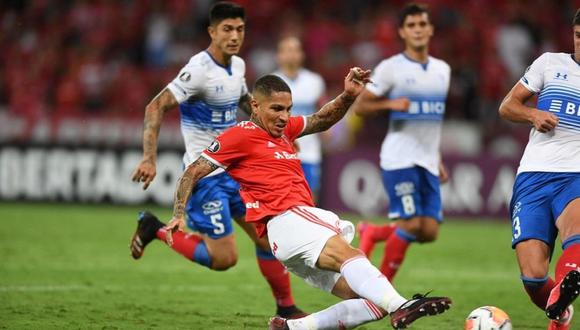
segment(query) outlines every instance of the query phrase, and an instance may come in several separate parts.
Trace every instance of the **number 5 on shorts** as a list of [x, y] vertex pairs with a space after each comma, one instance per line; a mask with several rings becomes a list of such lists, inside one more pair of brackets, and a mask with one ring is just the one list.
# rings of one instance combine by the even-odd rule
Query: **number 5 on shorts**
[[223, 223], [221, 222], [222, 218], [221, 214], [219, 213], [215, 213], [217, 214], [212, 214], [210, 217], [211, 221], [215, 228], [213, 230], [215, 235], [219, 235], [225, 232], [225, 228]]

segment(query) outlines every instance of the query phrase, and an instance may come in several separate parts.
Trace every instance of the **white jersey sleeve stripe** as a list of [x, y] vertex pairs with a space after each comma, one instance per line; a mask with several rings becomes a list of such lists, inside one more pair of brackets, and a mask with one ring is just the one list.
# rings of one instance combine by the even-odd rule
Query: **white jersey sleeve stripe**
[[220, 167], [221, 168], [225, 169], [228, 167], [222, 164], [218, 161], [204, 153], [203, 154], [202, 152], [201, 157], [203, 157], [215, 165]]

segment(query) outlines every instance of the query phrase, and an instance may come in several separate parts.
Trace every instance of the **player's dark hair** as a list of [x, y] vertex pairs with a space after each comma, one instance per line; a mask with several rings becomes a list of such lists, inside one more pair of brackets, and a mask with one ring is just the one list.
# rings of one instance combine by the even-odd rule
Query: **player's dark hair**
[[399, 27], [403, 27], [405, 21], [408, 16], [420, 15], [421, 14], [425, 13], [429, 16], [430, 16], [428, 7], [426, 5], [413, 3], [409, 3], [399, 12], [398, 19], [398, 25]]
[[270, 74], [260, 77], [254, 84], [253, 89], [253, 93], [259, 93], [265, 96], [269, 96], [275, 92], [286, 92], [291, 93], [290, 87], [286, 83], [285, 81], [278, 76]]
[[230, 19], [240, 18], [245, 21], [245, 11], [243, 7], [235, 3], [225, 1], [221, 1], [214, 4], [211, 8], [209, 14], [209, 21], [210, 25], [217, 25], [222, 21], [226, 19]]
[[578, 25], [580, 25], [580, 8], [576, 11], [573, 21], [573, 26]]

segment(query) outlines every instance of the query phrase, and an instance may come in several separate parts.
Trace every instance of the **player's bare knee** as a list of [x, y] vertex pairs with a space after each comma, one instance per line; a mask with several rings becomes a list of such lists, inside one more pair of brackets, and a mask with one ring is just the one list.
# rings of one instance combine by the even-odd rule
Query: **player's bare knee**
[[529, 264], [525, 265], [521, 265], [521, 274], [523, 277], [535, 279], [541, 279], [546, 277], [548, 273], [548, 269], [542, 265], [534, 264]]
[[340, 271], [340, 268], [344, 262], [354, 257], [361, 256], [365, 256], [362, 251], [351, 246], [340, 236], [336, 235], [328, 240], [319, 257], [316, 265], [322, 269], [336, 271]]
[[218, 271], [224, 271], [229, 269], [237, 264], [238, 258], [237, 253], [233, 253], [235, 254], [231, 254], [227, 255], [225, 254], [213, 259], [212, 262], [212, 269]]
[[344, 278], [344, 277], [341, 276], [333, 288], [331, 292], [334, 295], [340, 298], [345, 300], [359, 298], [359, 295], [354, 292], [350, 287]]
[[416, 217], [417, 218], [413, 218], [403, 221], [398, 222], [398, 227], [402, 229], [406, 232], [417, 237], [419, 237], [422, 233], [422, 228], [420, 218]]
[[428, 243], [436, 241], [436, 240], [438, 236], [438, 231], [436, 230], [423, 230], [420, 235], [417, 236], [417, 241], [420, 243]]

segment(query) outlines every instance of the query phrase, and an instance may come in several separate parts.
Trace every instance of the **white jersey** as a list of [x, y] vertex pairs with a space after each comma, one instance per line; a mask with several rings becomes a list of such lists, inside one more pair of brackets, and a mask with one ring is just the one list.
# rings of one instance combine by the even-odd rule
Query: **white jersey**
[[548, 133], [541, 133], [534, 128], [531, 129], [529, 140], [521, 160], [518, 172], [580, 172], [580, 65], [576, 63], [571, 54], [561, 53], [545, 53], [532, 63], [519, 82], [530, 91], [539, 94], [537, 105], [538, 110], [550, 112], [558, 116], [559, 122], [555, 129]]
[[414, 61], [402, 53], [382, 61], [374, 70], [371, 78], [373, 82], [366, 85], [367, 89], [377, 96], [383, 96], [389, 99], [404, 97], [410, 98], [411, 104], [407, 112], [401, 112], [391, 111], [390, 116], [389, 131], [382, 144], [380, 156], [380, 167], [385, 170], [393, 170], [413, 167], [417, 165], [423, 167], [435, 175], [439, 175], [441, 128], [445, 110], [445, 106], [450, 80], [450, 66], [445, 62], [430, 56], [425, 64]]
[[[289, 78], [280, 71], [273, 72], [274, 74], [282, 78], [289, 86], [292, 92], [293, 105], [292, 110], [293, 116], [308, 116], [318, 111], [318, 105], [317, 103], [324, 93], [325, 85], [323, 78], [319, 75], [306, 69], [300, 69], [297, 76], [293, 79]], [[318, 164], [321, 162], [321, 146], [318, 134], [310, 134], [297, 139], [300, 148], [299, 157], [301, 161], [305, 163]]]
[[[207, 51], [202, 51], [192, 57], [188, 63], [183, 67], [176, 78], [166, 86], [180, 104], [181, 120], [181, 129], [185, 144], [186, 151], [183, 160], [186, 167], [199, 157], [202, 151], [206, 149], [216, 137], [228, 128], [234, 126], [237, 120], [237, 109], [240, 98], [248, 93], [245, 77], [245, 63], [241, 58], [236, 56], [232, 57], [230, 66], [225, 67], [215, 61]], [[214, 175], [225, 171], [220, 168], [209, 175]]]

